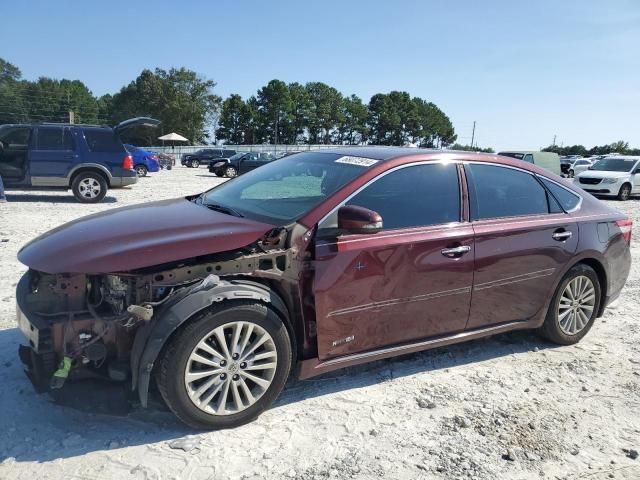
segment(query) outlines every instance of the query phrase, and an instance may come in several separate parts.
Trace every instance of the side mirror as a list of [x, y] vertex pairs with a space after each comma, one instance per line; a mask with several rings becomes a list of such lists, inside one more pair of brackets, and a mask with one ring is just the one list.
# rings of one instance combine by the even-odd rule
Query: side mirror
[[378, 213], [360, 206], [352, 205], [347, 205], [342, 207], [338, 211], [338, 229], [347, 233], [358, 234], [374, 234], [383, 229], [383, 222], [382, 217]]

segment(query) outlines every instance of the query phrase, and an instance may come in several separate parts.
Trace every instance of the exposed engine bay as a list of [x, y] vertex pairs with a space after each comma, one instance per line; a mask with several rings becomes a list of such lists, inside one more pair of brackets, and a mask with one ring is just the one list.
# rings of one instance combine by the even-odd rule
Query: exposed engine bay
[[100, 376], [116, 381], [125, 381], [131, 378], [132, 350], [137, 333], [144, 326], [153, 322], [161, 309], [210, 277], [241, 278], [250, 276], [281, 281], [287, 277], [293, 282], [297, 281], [297, 268], [292, 268], [292, 257], [296, 249], [285, 249], [286, 229], [269, 232], [259, 243], [246, 251], [218, 254], [208, 258], [196, 258], [181, 263], [132, 272], [96, 275], [82, 274], [50, 274], [29, 270], [18, 285], [18, 322], [30, 345], [20, 349], [21, 358], [27, 366], [27, 372], [38, 391], [62, 387], [66, 380]]

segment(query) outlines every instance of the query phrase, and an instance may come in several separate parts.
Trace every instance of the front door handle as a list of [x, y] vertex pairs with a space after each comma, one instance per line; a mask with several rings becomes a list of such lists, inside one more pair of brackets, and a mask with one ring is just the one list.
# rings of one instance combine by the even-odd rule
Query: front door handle
[[463, 245], [465, 246], [460, 246], [452, 248], [449, 248], [441, 250], [442, 255], [443, 255], [450, 258], [455, 258], [463, 255], [467, 253], [471, 250], [470, 246]]
[[570, 231], [566, 231], [562, 230], [564, 231], [557, 231], [552, 234], [552, 238], [557, 241], [565, 241], [568, 239], [572, 236], [572, 232]]

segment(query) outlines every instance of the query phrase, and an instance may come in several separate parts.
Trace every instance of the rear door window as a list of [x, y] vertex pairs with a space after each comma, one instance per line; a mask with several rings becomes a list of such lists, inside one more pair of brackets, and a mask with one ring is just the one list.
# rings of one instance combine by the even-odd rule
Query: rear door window
[[88, 129], [84, 131], [84, 135], [87, 142], [88, 147], [91, 152], [99, 152], [110, 153], [123, 152], [124, 148], [120, 140], [114, 132], [110, 130]]
[[465, 169], [469, 183], [471, 197], [470, 206], [472, 220], [476, 220], [531, 215], [546, 214], [550, 212], [547, 198], [547, 194], [544, 188], [532, 174], [519, 170], [492, 165], [468, 164]]
[[75, 150], [75, 144], [72, 133], [68, 127], [38, 127], [37, 132], [37, 136], [36, 149], [49, 151], [56, 150]]

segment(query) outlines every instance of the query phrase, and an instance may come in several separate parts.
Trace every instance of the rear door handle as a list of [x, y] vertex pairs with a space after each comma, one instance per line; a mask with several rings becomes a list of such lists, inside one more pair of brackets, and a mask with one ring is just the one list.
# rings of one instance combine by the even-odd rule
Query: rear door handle
[[450, 258], [455, 258], [463, 255], [467, 253], [471, 250], [471, 246], [460, 246], [441, 250], [442, 255], [443, 255]]
[[557, 241], [565, 241], [571, 237], [572, 237], [572, 232], [570, 231], [557, 231], [552, 234], [552, 238]]

